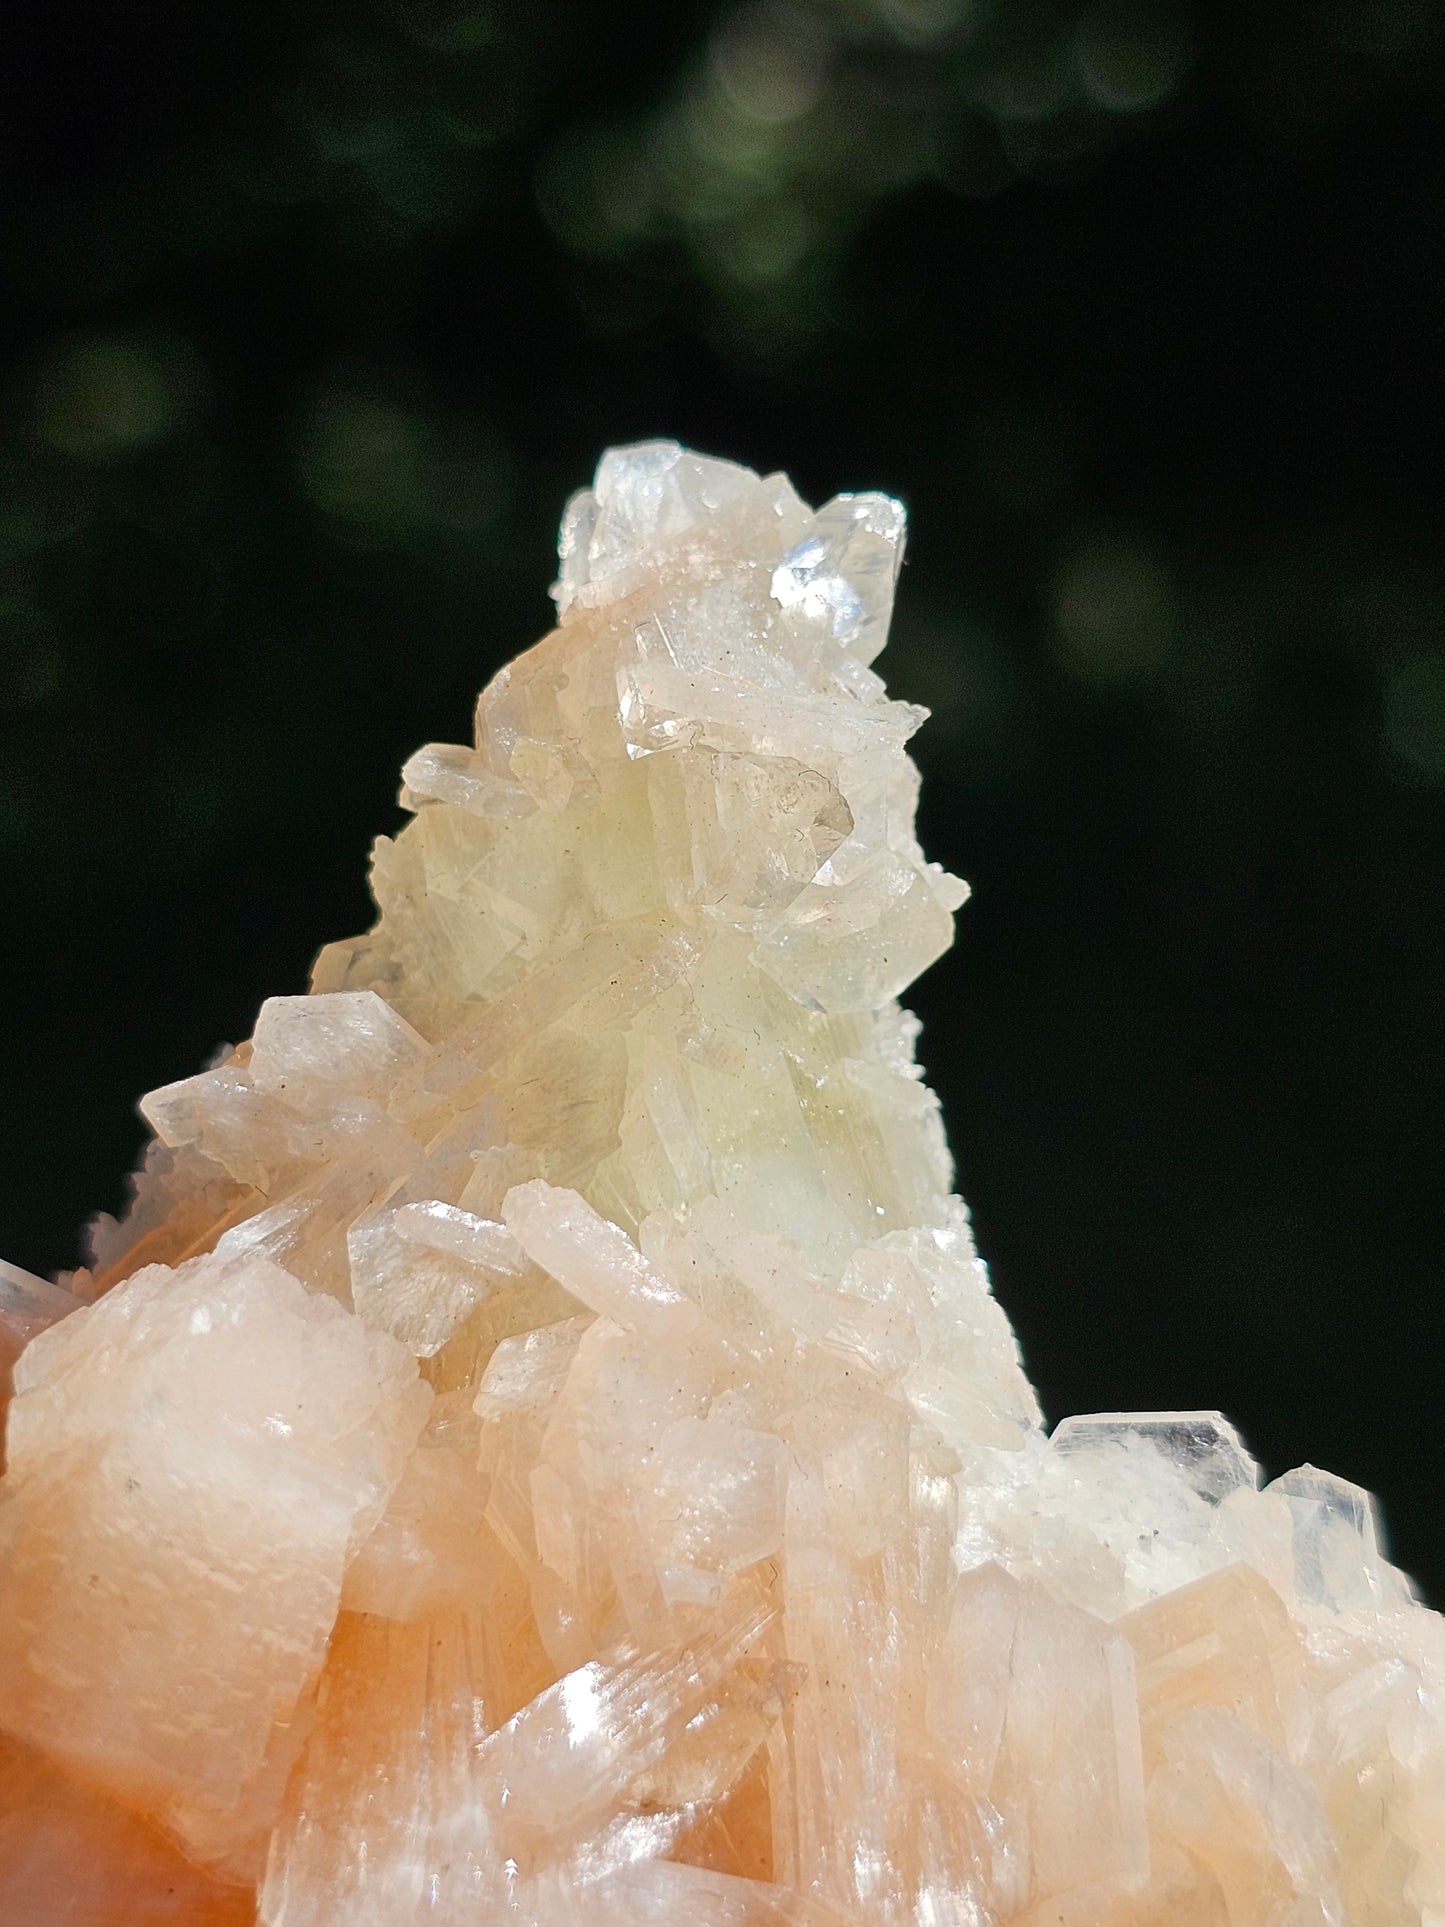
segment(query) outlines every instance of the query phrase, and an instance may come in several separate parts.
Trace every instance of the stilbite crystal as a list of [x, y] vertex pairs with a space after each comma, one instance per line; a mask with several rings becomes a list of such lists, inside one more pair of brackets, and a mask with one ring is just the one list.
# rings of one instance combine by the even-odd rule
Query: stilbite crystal
[[903, 512], [882, 495], [841, 496], [814, 515], [785, 481], [657, 443], [610, 451], [563, 518], [557, 628], [482, 693], [473, 748], [424, 747], [403, 772], [409, 827], [375, 849], [376, 928], [320, 953], [310, 995], [268, 1001], [250, 1042], [143, 1103], [156, 1135], [125, 1220], [96, 1228], [91, 1267], [59, 1288], [0, 1266], [0, 1373], [15, 1368], [0, 1516], [0, 1917], [8, 1922], [373, 1927], [513, 1921], [538, 1927], [830, 1927], [1441, 1927], [1445, 1920], [1445, 1628], [1382, 1556], [1367, 1496], [1309, 1467], [1263, 1488], [1239, 1438], [1217, 1414], [1090, 1415], [1045, 1433], [1006, 1319], [990, 1294], [897, 994], [946, 947], [965, 887], [924, 860], [914, 838], [916, 708], [890, 701], [871, 665], [887, 635]]

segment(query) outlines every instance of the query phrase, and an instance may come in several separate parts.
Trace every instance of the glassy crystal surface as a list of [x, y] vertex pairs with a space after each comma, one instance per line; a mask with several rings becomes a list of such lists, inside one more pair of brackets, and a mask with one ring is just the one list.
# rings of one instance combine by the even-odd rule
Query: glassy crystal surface
[[94, 1226], [90, 1266], [56, 1286], [0, 1265], [0, 1402], [9, 1401], [0, 1514], [0, 1920], [371, 1927], [510, 1921], [541, 1927], [842, 1927], [1440, 1927], [1445, 1920], [1445, 1630], [1387, 1561], [1367, 1494], [1308, 1466], [1266, 1486], [1229, 1422], [1212, 1412], [1082, 1415], [1047, 1433], [972, 1237], [899, 993], [947, 947], [965, 889], [919, 851], [909, 738], [924, 718], [877, 677], [905, 530], [896, 501], [845, 493], [814, 513], [781, 478], [655, 442], [609, 451], [562, 521], [557, 628], [481, 693], [472, 744], [425, 746], [404, 767], [405, 830], [374, 850], [375, 928], [320, 952], [310, 995], [269, 1000], [248, 1043], [143, 1101], [154, 1134], [125, 1219]]

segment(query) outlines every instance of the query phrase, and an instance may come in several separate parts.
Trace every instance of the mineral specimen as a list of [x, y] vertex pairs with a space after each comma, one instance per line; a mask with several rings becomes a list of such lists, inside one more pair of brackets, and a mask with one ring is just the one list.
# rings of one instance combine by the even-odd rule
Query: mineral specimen
[[92, 1266], [58, 1287], [0, 1269], [0, 1363], [14, 1372], [0, 1513], [0, 1918], [29, 1927], [265, 1922], [266, 1927], [875, 1923], [886, 1927], [1440, 1927], [1445, 1921], [1445, 1628], [1382, 1557], [1366, 1495], [1309, 1467], [1267, 1485], [1217, 1414], [1090, 1415], [1047, 1432], [977, 1255], [899, 992], [946, 948], [965, 887], [924, 860], [914, 837], [916, 708], [890, 701], [870, 664], [884, 642], [904, 527], [895, 501], [852, 494], [811, 513], [786, 482], [657, 442], [610, 452], [563, 520], [557, 629], [482, 693], [473, 748], [424, 747], [403, 773], [410, 826], [375, 849], [376, 928], [321, 951], [310, 995], [268, 1001], [250, 1042], [143, 1102], [155, 1135], [125, 1221], [95, 1230]]

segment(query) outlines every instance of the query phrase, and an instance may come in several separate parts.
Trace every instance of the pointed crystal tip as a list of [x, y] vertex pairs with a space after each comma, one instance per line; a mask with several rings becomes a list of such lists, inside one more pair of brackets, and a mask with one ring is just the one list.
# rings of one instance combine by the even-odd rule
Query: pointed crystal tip
[[562, 615], [576, 599], [598, 603], [627, 588], [629, 571], [653, 548], [676, 537], [739, 498], [758, 479], [751, 470], [726, 460], [699, 455], [670, 440], [655, 440], [606, 450], [598, 463], [592, 487], [576, 492], [566, 505], [559, 533], [560, 576], [550, 591]]

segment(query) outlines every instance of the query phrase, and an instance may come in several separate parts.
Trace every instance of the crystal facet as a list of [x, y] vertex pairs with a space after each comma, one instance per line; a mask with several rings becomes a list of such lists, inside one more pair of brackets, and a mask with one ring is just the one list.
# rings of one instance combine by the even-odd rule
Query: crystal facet
[[871, 665], [885, 639], [905, 529], [896, 501], [857, 493], [810, 512], [786, 482], [659, 441], [609, 451], [563, 521], [557, 628], [482, 692], [473, 746], [428, 745], [404, 767], [408, 828], [375, 847], [375, 929], [321, 951], [310, 994], [265, 1003], [250, 1041], [143, 1101], [154, 1135], [126, 1218], [94, 1227], [91, 1266], [57, 1286], [0, 1265], [0, 1409], [10, 1399], [0, 1511], [0, 1920], [290, 1927], [648, 1927], [837, 1927], [1440, 1927], [1445, 1920], [1445, 1629], [1385, 1558], [1368, 1494], [1310, 1466], [1268, 1484], [1218, 1413], [1088, 1414], [1047, 1431], [973, 1241], [899, 992], [947, 946], [965, 887], [925, 860], [914, 837], [916, 707], [890, 701]]

